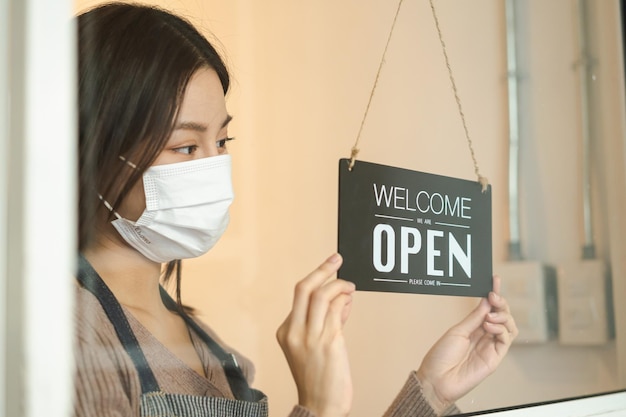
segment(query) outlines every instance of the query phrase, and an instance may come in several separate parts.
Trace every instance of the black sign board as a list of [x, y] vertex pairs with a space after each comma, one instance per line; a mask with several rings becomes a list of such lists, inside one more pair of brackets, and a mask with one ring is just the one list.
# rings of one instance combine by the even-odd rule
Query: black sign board
[[345, 260], [337, 276], [356, 284], [357, 290], [485, 297], [492, 288], [491, 186], [483, 193], [478, 182], [430, 174], [360, 161], [349, 171], [349, 160], [342, 158], [339, 162], [339, 225], [338, 250]]

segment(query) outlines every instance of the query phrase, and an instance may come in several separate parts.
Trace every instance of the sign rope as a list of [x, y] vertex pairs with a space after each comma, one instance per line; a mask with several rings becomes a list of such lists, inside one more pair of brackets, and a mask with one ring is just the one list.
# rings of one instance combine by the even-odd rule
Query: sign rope
[[[435, 24], [442, 49], [448, 73], [458, 110], [462, 123], [474, 167], [474, 171], [482, 188], [483, 193], [486, 190], [489, 183], [487, 178], [481, 175], [479, 169], [477, 160], [470, 136], [458, 91], [449, 60], [445, 43], [440, 26], [438, 17], [435, 9], [433, 0], [429, 0]], [[374, 94], [376, 89], [387, 51], [397, 20], [403, 0], [400, 0], [394, 18], [377, 72], [373, 86], [355, 142], [351, 150], [349, 169], [351, 171], [355, 163], [356, 158], [359, 152], [358, 146], [365, 121], [367, 117]]]
[[482, 187], [482, 191], [485, 192], [489, 183], [486, 177], [483, 177], [480, 173], [472, 141], [470, 137], [465, 117], [456, 85], [455, 79], [453, 75], [441, 29], [434, 5], [433, 0], [429, 0], [435, 24], [437, 30], [450, 80], [460, 117], [461, 117], [463, 127], [470, 152], [474, 167], [474, 171]]
[[349, 171], [351, 171], [355, 163], [355, 159], [359, 152], [358, 146], [365, 121], [367, 117], [370, 107], [378, 82], [382, 68], [384, 64], [387, 51], [397, 20], [403, 0], [400, 0], [398, 4], [397, 9], [392, 24], [378, 69], [365, 111], [360, 126], [355, 143], [352, 147], [349, 166]]

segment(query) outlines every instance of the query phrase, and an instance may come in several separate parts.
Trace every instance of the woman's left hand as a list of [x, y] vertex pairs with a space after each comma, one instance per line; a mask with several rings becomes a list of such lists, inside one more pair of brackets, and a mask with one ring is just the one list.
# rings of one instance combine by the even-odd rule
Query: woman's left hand
[[346, 417], [352, 408], [352, 382], [347, 351], [343, 333], [343, 329], [351, 309], [352, 295], [356, 289], [354, 283], [332, 278], [342, 264], [342, 257], [336, 253], [324, 262], [296, 285], [292, 310], [277, 331], [277, 338], [288, 362], [298, 390], [299, 404], [319, 417]]
[[494, 276], [493, 289], [466, 318], [448, 330], [435, 344], [426, 355], [417, 373], [425, 396], [437, 413], [441, 412], [475, 387], [496, 369], [507, 352], [518, 331], [507, 302], [500, 294], [501, 281], [499, 277]]

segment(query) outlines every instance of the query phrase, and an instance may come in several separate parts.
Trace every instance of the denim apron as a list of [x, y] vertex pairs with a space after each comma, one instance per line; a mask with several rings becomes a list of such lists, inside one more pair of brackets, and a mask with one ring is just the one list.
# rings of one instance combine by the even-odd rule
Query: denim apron
[[[142, 393], [140, 401], [140, 417], [268, 417], [267, 397], [259, 391], [250, 388], [233, 355], [224, 351], [199, 325], [185, 314], [181, 314], [187, 325], [196, 332], [216, 357], [220, 360], [235, 399], [174, 394], [168, 394], [162, 392], [137, 340], [119, 303], [101, 278], [82, 255], [79, 258], [78, 282], [97, 298], [113, 326], [124, 348], [132, 360], [138, 372]], [[162, 287], [161, 294], [164, 303], [169, 310], [178, 311], [177, 304]]]

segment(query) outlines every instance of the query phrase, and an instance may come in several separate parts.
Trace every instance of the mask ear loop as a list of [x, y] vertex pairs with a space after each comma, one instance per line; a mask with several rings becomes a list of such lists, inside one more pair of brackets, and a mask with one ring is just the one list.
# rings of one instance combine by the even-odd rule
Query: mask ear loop
[[121, 217], [113, 208], [108, 201], [105, 200], [102, 195], [98, 193], [98, 196], [99, 198], [103, 203], [106, 208], [115, 215], [117, 219], [122, 219], [122, 215]]
[[[122, 216], [117, 213], [113, 208], [108, 201], [104, 199], [102, 195], [98, 193], [99, 198], [103, 203], [106, 208], [115, 215], [117, 219], [122, 219]], [[133, 163], [129, 161], [124, 157], [120, 155], [119, 154], [119, 159], [121, 160], [134, 169], [137, 169], [137, 166]]]
[[129, 161], [124, 157], [120, 155], [119, 158], [119, 159], [123, 161], [128, 165], [134, 169], [137, 169], [137, 166], [133, 163]]

